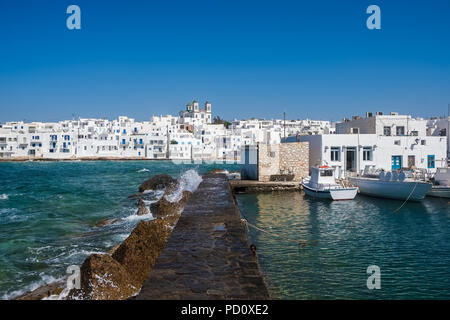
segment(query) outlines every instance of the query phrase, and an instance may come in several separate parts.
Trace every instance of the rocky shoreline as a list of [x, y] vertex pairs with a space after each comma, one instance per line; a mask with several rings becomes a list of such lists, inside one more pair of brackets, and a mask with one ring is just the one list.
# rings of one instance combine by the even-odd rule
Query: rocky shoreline
[[[130, 197], [138, 198], [138, 216], [149, 213], [142, 198], [146, 190], [164, 190], [163, 196], [156, 202], [151, 204], [150, 210], [153, 215], [154, 219], [140, 221], [127, 238], [119, 245], [111, 249], [109, 253], [101, 254], [92, 254], [86, 258], [80, 269], [81, 281], [81, 288], [71, 290], [67, 292], [65, 279], [44, 286], [15, 298], [17, 300], [40, 300], [48, 298], [62, 299], [115, 300], [127, 299], [139, 293], [143, 283], [148, 276], [180, 216], [181, 212], [191, 196], [192, 192], [187, 190], [182, 190], [181, 180], [175, 180], [170, 175], [155, 175], [143, 183], [139, 188], [139, 193]], [[113, 223], [117, 219], [110, 218], [101, 220], [97, 223], [98, 227]]]

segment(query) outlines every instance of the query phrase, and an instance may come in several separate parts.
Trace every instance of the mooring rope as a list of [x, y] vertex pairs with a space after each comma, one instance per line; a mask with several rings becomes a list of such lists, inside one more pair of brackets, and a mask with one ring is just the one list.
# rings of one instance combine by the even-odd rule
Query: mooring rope
[[[255, 229], [265, 233], [282, 239], [288, 241], [298, 243], [298, 244], [303, 246], [307, 244], [309, 242], [305, 240], [297, 240], [286, 237], [283, 236], [263, 229], [256, 226], [247, 221], [246, 219], [242, 218], [241, 220], [246, 226], [248, 232], [249, 230], [249, 226], [253, 227]], [[319, 240], [314, 240], [312, 241], [308, 241], [311, 242], [316, 242]]]
[[414, 187], [411, 192], [407, 198], [402, 204], [400, 207], [393, 211], [393, 213], [395, 213], [399, 211], [407, 202], [415, 190], [418, 184], [418, 182], [416, 182], [416, 185], [415, 183]]

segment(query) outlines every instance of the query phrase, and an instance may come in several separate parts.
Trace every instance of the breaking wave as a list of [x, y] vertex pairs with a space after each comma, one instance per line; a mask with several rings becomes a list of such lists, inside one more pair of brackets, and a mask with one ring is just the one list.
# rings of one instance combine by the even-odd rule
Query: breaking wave
[[190, 169], [185, 172], [180, 176], [177, 188], [172, 194], [164, 196], [170, 202], [179, 202], [182, 198], [183, 191], [195, 192], [199, 185], [202, 181], [202, 177], [198, 173], [196, 170]]
[[1, 298], [3, 300], [9, 300], [15, 298], [24, 294], [35, 290], [45, 285], [46, 285], [64, 280], [64, 277], [56, 278], [42, 273], [39, 275], [41, 279], [37, 281], [30, 284], [24, 288], [20, 290], [17, 290], [5, 293]]
[[1, 194], [0, 196], [0, 200], [8, 200], [9, 196], [6, 194]]

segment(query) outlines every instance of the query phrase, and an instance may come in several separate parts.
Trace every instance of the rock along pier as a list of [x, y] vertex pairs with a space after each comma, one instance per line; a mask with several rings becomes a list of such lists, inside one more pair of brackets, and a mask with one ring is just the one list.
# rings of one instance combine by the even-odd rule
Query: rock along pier
[[157, 261], [145, 282], [140, 292], [135, 298], [139, 300], [148, 299], [269, 299], [269, 294], [261, 274], [256, 257], [250, 249], [245, 230], [228, 181], [224, 174], [206, 174], [198, 188], [191, 197]]

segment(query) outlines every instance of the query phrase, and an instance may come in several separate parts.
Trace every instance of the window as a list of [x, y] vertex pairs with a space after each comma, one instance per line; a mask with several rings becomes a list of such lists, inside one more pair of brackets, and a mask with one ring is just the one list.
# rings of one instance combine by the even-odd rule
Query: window
[[387, 126], [385, 126], [383, 130], [384, 137], [385, 136], [391, 136], [391, 127]]
[[411, 135], [414, 136], [418, 136], [418, 131], [411, 131]]
[[338, 147], [331, 147], [331, 161], [340, 161], [340, 148]]
[[421, 140], [421, 145], [426, 145], [426, 140]]
[[364, 147], [363, 150], [363, 160], [366, 161], [371, 161], [373, 160], [372, 155], [372, 148], [370, 147]]
[[403, 126], [397, 126], [396, 129], [396, 134], [397, 136], [401, 136], [405, 135], [405, 127]]
[[359, 132], [359, 128], [351, 128], [351, 133], [354, 134], [359, 134], [360, 130]]
[[399, 140], [395, 140], [394, 143], [394, 145], [396, 145], [400, 146], [401, 145], [401, 141]]
[[430, 169], [436, 168], [435, 167], [435, 155], [428, 155], [427, 167]]
[[320, 172], [320, 176], [325, 177], [332, 177], [333, 175], [333, 171], [331, 170], [321, 170]]

